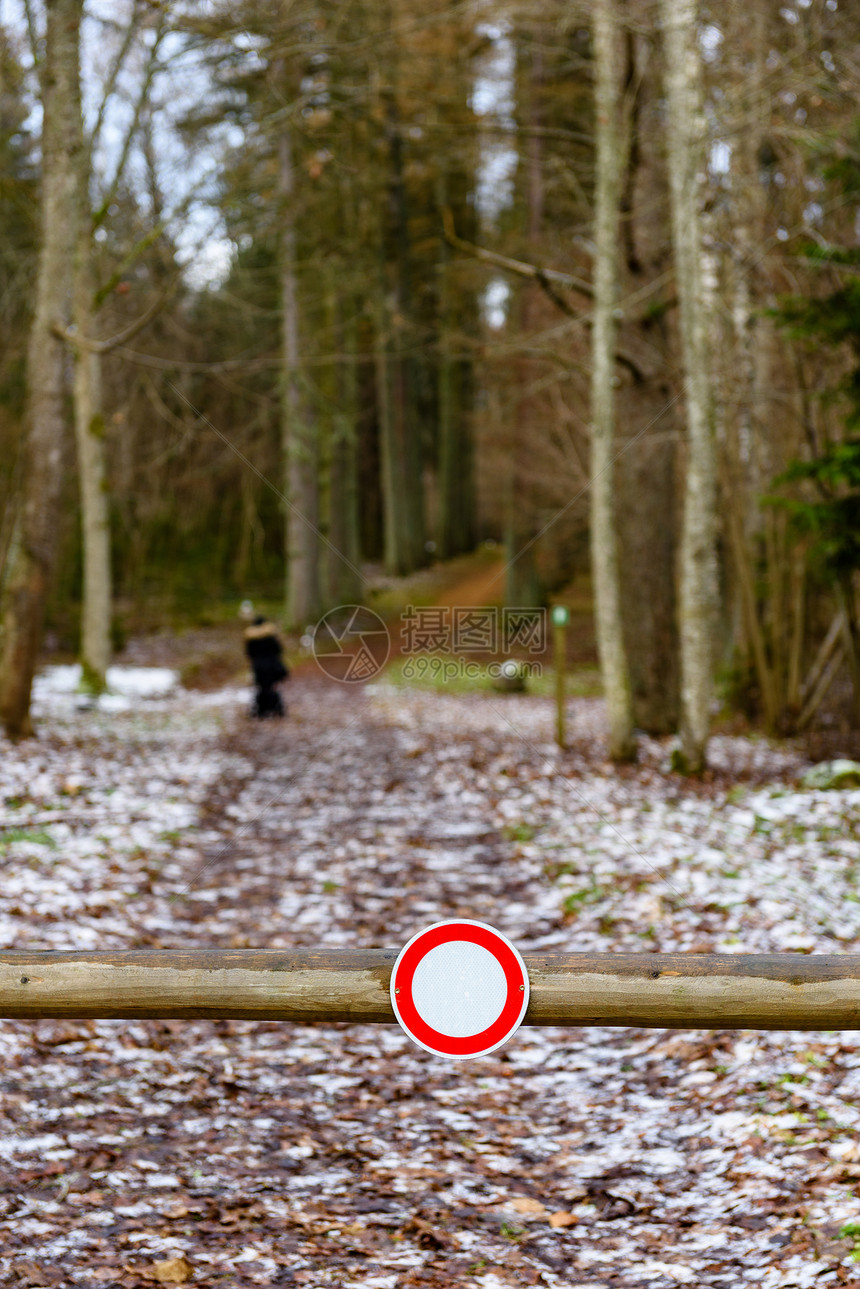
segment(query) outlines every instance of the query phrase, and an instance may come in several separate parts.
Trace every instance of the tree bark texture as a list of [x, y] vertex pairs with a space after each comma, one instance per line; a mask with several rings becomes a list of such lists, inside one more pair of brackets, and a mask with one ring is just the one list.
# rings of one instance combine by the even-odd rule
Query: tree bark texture
[[687, 429], [686, 468], [679, 583], [679, 630], [681, 653], [681, 750], [684, 767], [689, 773], [700, 773], [705, 764], [713, 681], [713, 641], [716, 601], [715, 516], [715, 444], [712, 383], [709, 367], [708, 338], [708, 300], [703, 261], [703, 235], [698, 176], [707, 171], [706, 139], [702, 100], [702, 72], [697, 40], [695, 0], [660, 0], [666, 64], [667, 130], [673, 241], [678, 292]]
[[58, 506], [63, 474], [63, 449], [66, 433], [64, 401], [65, 342], [57, 332], [67, 324], [79, 207], [78, 188], [79, 154], [82, 144], [79, 68], [79, 39], [83, 0], [52, 0], [47, 6], [47, 34], [42, 79], [44, 117], [42, 136], [42, 236], [37, 273], [35, 309], [29, 339], [27, 370], [28, 386], [26, 468], [23, 505], [4, 590], [2, 620], [3, 637], [0, 658], [0, 717], [10, 738], [31, 734], [30, 701], [33, 677], [43, 629], [45, 603], [56, 552]]
[[620, 761], [634, 759], [636, 751], [629, 672], [623, 632], [614, 497], [616, 320], [618, 276], [617, 266], [620, 187], [624, 161], [619, 116], [620, 37], [615, 14], [615, 0], [596, 0], [593, 10], [595, 74], [596, 143], [594, 300], [592, 333], [591, 549], [598, 650], [609, 721], [609, 749], [611, 758]]
[[282, 203], [280, 286], [282, 334], [282, 448], [285, 481], [286, 615], [289, 625], [302, 628], [312, 623], [320, 609], [320, 559], [319, 542], [318, 447], [315, 421], [301, 387], [299, 313], [296, 264], [295, 183], [292, 141], [289, 124], [284, 123], [280, 134], [278, 155], [279, 191]]
[[[106, 461], [106, 427], [102, 398], [102, 355], [85, 342], [94, 339], [91, 216], [88, 194], [88, 167], [82, 167], [79, 183], [81, 200], [74, 294], [75, 335], [80, 341], [75, 350], [74, 393], [74, 414], [80, 493], [83, 567], [83, 590], [81, 616], [81, 659], [83, 688], [98, 694], [106, 688], [106, 674], [111, 652], [111, 560], [109, 506]], [[82, 146], [81, 155], [86, 158], [86, 151]]]
[[385, 93], [384, 109], [388, 167], [387, 203], [381, 214], [382, 289], [388, 306], [379, 312], [386, 336], [377, 342], [379, 396], [386, 534], [386, 565], [390, 573], [403, 574], [414, 570], [426, 563], [421, 431], [415, 399], [419, 375], [417, 360], [407, 353], [412, 302], [410, 240], [402, 129], [396, 94], [396, 68], [392, 73], [394, 85]]
[[[440, 260], [438, 265], [440, 327], [438, 365], [438, 553], [441, 558], [450, 558], [471, 550], [475, 543], [475, 493], [472, 413], [474, 398], [474, 372], [472, 359], [462, 351], [462, 343], [456, 339], [456, 332], [477, 326], [477, 320], [457, 279], [457, 265], [452, 259], [445, 236], [440, 239]], [[472, 235], [474, 212], [467, 199], [471, 192], [467, 182], [449, 184], [444, 173], [439, 180], [438, 203], [440, 210], [455, 207], [457, 226], [463, 228], [467, 237]]]
[[117, 75], [134, 41], [138, 18], [133, 10], [126, 25], [122, 45], [104, 91], [93, 135], [85, 138], [80, 118], [78, 190], [79, 206], [73, 296], [75, 374], [74, 379], [74, 417], [79, 479], [83, 573], [80, 650], [83, 688], [93, 694], [104, 691], [111, 652], [112, 585], [110, 515], [106, 455], [106, 421], [103, 408], [102, 369], [104, 348], [96, 341], [97, 304], [94, 233], [105, 219], [126, 168], [129, 153], [139, 125], [143, 124], [144, 150], [156, 226], [160, 221], [161, 202], [156, 176], [151, 120], [144, 110], [155, 71], [157, 54], [163, 31], [160, 27], [149, 54], [146, 71], [118, 155], [112, 181], [108, 184], [95, 216], [92, 211], [90, 186], [93, 175], [93, 154], [98, 130]]
[[617, 256], [621, 301], [664, 280], [665, 285], [650, 294], [647, 303], [623, 307], [617, 323], [615, 513], [619, 552], [622, 611], [635, 726], [658, 737], [678, 730], [679, 678], [676, 574], [679, 531], [678, 441], [680, 430], [672, 372], [677, 366], [677, 311], [673, 306], [672, 257], [659, 52], [643, 0], [623, 6], [629, 27], [623, 40], [623, 121], [626, 132]]
[[[537, 544], [539, 529], [533, 474], [534, 455], [531, 436], [533, 420], [539, 420], [541, 411], [533, 388], [539, 376], [539, 368], [532, 358], [524, 355], [518, 363], [518, 392], [508, 438], [508, 464], [506, 534], [506, 572], [505, 601], [508, 606], [526, 608], [539, 606], [544, 598], [537, 558]], [[530, 255], [538, 259], [544, 212], [542, 125], [540, 95], [543, 72], [542, 55], [535, 39], [535, 46], [525, 58], [522, 80], [523, 118], [526, 125], [524, 190], [526, 234]], [[526, 339], [540, 326], [541, 289], [534, 281], [525, 281], [520, 285], [519, 298], [520, 331]]]
[[724, 423], [718, 434], [722, 513], [731, 524], [725, 594], [730, 605], [719, 641], [724, 662], [755, 681], [766, 730], [788, 734], [802, 713], [800, 674], [804, 649], [804, 601], [806, 593], [803, 566], [782, 513], [759, 503], [789, 459], [804, 449], [787, 429], [785, 412], [780, 405], [785, 391], [787, 350], [780, 343], [773, 318], [765, 312], [777, 306], [782, 275], [775, 255], [763, 253], [770, 237], [768, 200], [771, 105], [766, 80], [771, 41], [768, 11], [759, 4], [749, 13], [732, 13], [725, 29], [726, 49], [732, 51], [733, 90], [726, 98], [736, 122], [731, 158], [731, 206], [726, 213], [728, 235], [720, 237], [729, 287], [731, 329], [726, 326], [722, 348], [727, 355], [718, 389]]
[[389, 331], [390, 310], [386, 306], [384, 272], [384, 264], [375, 314], [375, 401], [379, 434], [380, 478], [383, 503], [384, 559], [386, 570], [394, 575], [409, 571], [408, 547], [405, 512], [407, 500], [403, 482], [403, 458], [402, 445], [396, 431], [392, 406], [391, 370], [393, 365], [390, 352]]
[[360, 600], [362, 591], [359, 567], [361, 558], [359, 536], [357, 458], [358, 380], [356, 352], [358, 345], [356, 317], [357, 301], [350, 293], [343, 298], [334, 290], [334, 333], [340, 358], [336, 363], [335, 384], [335, 409], [332, 421], [329, 490], [328, 600], [333, 605], [355, 603]]

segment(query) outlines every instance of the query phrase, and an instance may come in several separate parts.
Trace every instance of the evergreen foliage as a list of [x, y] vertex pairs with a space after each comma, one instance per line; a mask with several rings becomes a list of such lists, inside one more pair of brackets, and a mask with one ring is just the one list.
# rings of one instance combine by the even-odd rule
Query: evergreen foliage
[[[834, 579], [846, 589], [851, 572], [860, 568], [860, 437], [856, 433], [860, 427], [860, 278], [850, 272], [860, 266], [860, 248], [804, 240], [799, 253], [812, 264], [832, 267], [839, 284], [823, 295], [785, 296], [771, 313], [789, 337], [815, 346], [816, 350], [841, 349], [850, 355], [851, 367], [831, 393], [841, 397], [843, 423], [848, 434], [839, 441], [825, 443], [808, 459], [794, 459], [774, 482], [778, 486], [810, 484], [814, 495], [778, 499], [790, 513], [795, 531], [808, 541], [810, 554], [828, 578]], [[823, 167], [823, 175], [848, 198], [860, 194], [860, 122], [856, 123], [846, 151]]]

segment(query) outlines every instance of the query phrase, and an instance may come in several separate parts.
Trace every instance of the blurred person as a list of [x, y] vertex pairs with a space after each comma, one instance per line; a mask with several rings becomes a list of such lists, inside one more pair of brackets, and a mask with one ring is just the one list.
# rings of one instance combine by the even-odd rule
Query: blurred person
[[240, 609], [240, 616], [247, 624], [244, 633], [245, 651], [253, 670], [256, 691], [251, 713], [254, 718], [283, 717], [286, 713], [278, 685], [289, 677], [289, 670], [284, 662], [282, 645], [275, 624], [259, 614], [255, 614], [252, 603], [245, 600]]

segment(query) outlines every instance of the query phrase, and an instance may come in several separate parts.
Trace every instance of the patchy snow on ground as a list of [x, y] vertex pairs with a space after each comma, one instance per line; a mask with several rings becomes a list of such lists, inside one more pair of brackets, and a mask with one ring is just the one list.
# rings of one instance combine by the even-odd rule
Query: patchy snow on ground
[[33, 711], [36, 718], [55, 715], [60, 711], [94, 707], [106, 712], [130, 711], [144, 700], [163, 698], [177, 687], [179, 676], [174, 670], [162, 667], [109, 666], [106, 674], [107, 690], [96, 698], [81, 691], [82, 672], [80, 664], [49, 666], [35, 677], [33, 687]]
[[[0, 1284], [79, 1286], [172, 1283], [331, 1286], [588, 1286], [817, 1286], [859, 1283], [860, 1051], [854, 1034], [522, 1028], [504, 1049], [475, 1062], [449, 1063], [414, 1046], [397, 1027], [229, 1022], [41, 1021], [0, 1023]], [[194, 695], [170, 685], [111, 684], [128, 707], [77, 709], [66, 673], [39, 682], [40, 739], [0, 747], [0, 934], [3, 948], [399, 946], [423, 925], [453, 915], [494, 923], [523, 950], [860, 952], [860, 790], [800, 790], [805, 763], [792, 748], [755, 739], [716, 737], [711, 781], [691, 784], [668, 771], [670, 743], [644, 739], [639, 765], [616, 771], [606, 763], [604, 709], [595, 699], [570, 702], [571, 748], [554, 747], [550, 704], [528, 696], [452, 696], [373, 685], [357, 691], [300, 675], [291, 682], [287, 722], [249, 722], [246, 689]]]

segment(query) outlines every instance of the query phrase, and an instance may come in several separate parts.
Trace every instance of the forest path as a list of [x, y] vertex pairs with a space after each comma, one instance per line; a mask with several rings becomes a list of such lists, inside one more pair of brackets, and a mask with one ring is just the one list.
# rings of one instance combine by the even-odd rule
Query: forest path
[[[505, 563], [502, 556], [488, 561], [486, 551], [481, 550], [469, 556], [461, 556], [451, 561], [434, 566], [433, 571], [440, 581], [437, 590], [428, 598], [423, 587], [420, 593], [420, 601], [423, 607], [495, 606], [502, 603], [505, 585]], [[408, 593], [404, 593], [401, 611], [380, 614], [386, 619], [390, 641], [388, 661], [399, 656], [403, 648], [403, 614], [409, 601]], [[308, 652], [291, 660], [292, 676], [297, 679], [312, 678], [319, 670], [315, 660]], [[410, 585], [410, 579], [404, 579], [404, 585]]]
[[435, 601], [436, 605], [453, 607], [470, 606], [492, 606], [501, 604], [504, 596], [506, 567], [504, 559], [500, 557], [497, 561], [482, 566], [441, 591]]
[[[418, 922], [460, 915], [507, 923], [506, 909], [522, 910], [531, 899], [521, 861], [512, 862], [511, 846], [502, 838], [495, 794], [471, 790], [464, 780], [464, 755], [469, 778], [477, 778], [509, 740], [504, 730], [478, 744], [453, 739], [451, 726], [416, 721], [410, 699], [380, 699], [376, 686], [347, 686], [305, 672], [288, 686], [289, 716], [285, 722], [246, 722], [235, 727], [226, 746], [238, 762], [236, 775], [214, 783], [206, 805], [207, 818], [217, 829], [218, 843], [207, 858], [205, 885], [217, 884], [229, 873], [223, 896], [206, 894], [207, 908], [230, 907], [230, 886], [238, 861], [246, 872], [244, 903], [230, 917], [230, 936], [261, 944], [253, 906], [274, 900], [284, 921], [280, 933], [268, 920], [266, 944], [390, 946], [412, 934]], [[544, 931], [559, 923], [556, 906]], [[540, 919], [533, 919], [532, 935], [539, 935]], [[250, 886], [258, 887], [259, 895], [250, 900]]]
[[[851, 1239], [837, 1234], [858, 1212], [851, 1194], [859, 1055], [855, 1036], [522, 1028], [502, 1050], [474, 1062], [450, 1063], [415, 1047], [397, 1027], [229, 1022], [39, 1022], [0, 1022], [0, 1284], [70, 1288], [104, 1285], [135, 1289], [170, 1274], [199, 1286], [304, 1285], [311, 1289], [507, 1289], [514, 1286], [602, 1289], [852, 1284]], [[715, 739], [719, 779], [697, 787], [663, 771], [666, 747], [645, 741], [641, 765], [610, 774], [601, 759], [602, 704], [585, 699], [572, 704], [573, 747], [563, 755], [553, 746], [547, 704], [527, 696], [465, 696], [339, 685], [309, 674], [290, 683], [288, 721], [253, 723], [244, 713], [244, 693], [182, 694], [122, 716], [73, 712], [48, 741], [5, 750], [0, 762], [0, 824], [16, 827], [0, 901], [0, 922], [10, 947], [317, 947], [398, 945], [423, 924], [465, 913], [498, 926], [522, 949], [850, 949], [860, 943], [860, 906], [850, 902], [850, 795], [792, 792], [798, 759], [758, 740]]]

